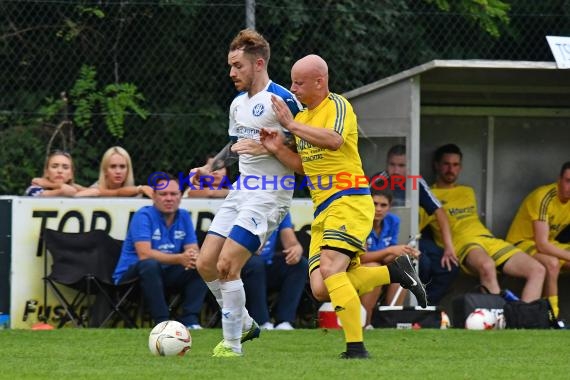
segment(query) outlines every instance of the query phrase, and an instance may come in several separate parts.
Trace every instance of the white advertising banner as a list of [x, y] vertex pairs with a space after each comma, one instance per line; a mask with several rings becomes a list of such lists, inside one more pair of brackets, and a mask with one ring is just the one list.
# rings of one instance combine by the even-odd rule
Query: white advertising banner
[[570, 37], [566, 36], [546, 36], [547, 41], [559, 69], [570, 69]]
[[[131, 215], [141, 207], [153, 203], [148, 199], [118, 198], [93, 198], [85, 199], [14, 197], [0, 197], [0, 202], [12, 202], [11, 227], [10, 318], [12, 328], [30, 328], [47, 309], [48, 323], [57, 325], [55, 310], [61, 307], [48, 289], [47, 296], [47, 304], [44, 305], [44, 264], [45, 255], [40, 239], [40, 232], [45, 228], [66, 232], [83, 232], [95, 229], [105, 230], [114, 238], [124, 240]], [[183, 199], [181, 207], [190, 211], [196, 230], [207, 231], [212, 218], [223, 200], [197, 199]], [[292, 219], [297, 231], [312, 222], [312, 202], [307, 199], [295, 199], [291, 208]], [[6, 215], [0, 215], [2, 223], [10, 222]], [[48, 256], [48, 274], [51, 264]]]

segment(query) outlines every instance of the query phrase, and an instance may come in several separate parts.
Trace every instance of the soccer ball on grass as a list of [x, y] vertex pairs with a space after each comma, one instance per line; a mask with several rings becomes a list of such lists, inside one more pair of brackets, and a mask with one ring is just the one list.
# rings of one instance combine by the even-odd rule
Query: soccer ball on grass
[[170, 320], [171, 321], [163, 321], [155, 326], [150, 333], [149, 338], [149, 348], [152, 354], [159, 356], [183, 356], [191, 348], [192, 342], [191, 336], [187, 328], [179, 322]]

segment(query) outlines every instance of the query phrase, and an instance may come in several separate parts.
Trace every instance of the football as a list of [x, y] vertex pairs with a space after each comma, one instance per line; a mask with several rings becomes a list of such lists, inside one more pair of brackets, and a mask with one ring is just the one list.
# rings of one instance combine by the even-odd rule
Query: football
[[187, 328], [179, 322], [170, 320], [158, 323], [150, 332], [148, 345], [152, 354], [159, 356], [183, 356], [191, 348], [192, 342], [191, 336]]
[[496, 318], [494, 313], [486, 309], [475, 309], [467, 318], [465, 324], [465, 328], [471, 330], [490, 330], [495, 328]]

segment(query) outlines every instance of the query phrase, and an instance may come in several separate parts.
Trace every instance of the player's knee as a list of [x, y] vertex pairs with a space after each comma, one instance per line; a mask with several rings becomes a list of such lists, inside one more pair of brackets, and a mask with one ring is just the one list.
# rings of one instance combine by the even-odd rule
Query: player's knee
[[496, 268], [495, 264], [493, 260], [489, 258], [489, 260], [486, 260], [479, 264], [479, 271], [482, 277], [489, 277], [496, 276]]
[[560, 271], [560, 267], [558, 258], [551, 256], [545, 256], [542, 261], [542, 263], [545, 268], [546, 272], [550, 277], [557, 276], [559, 276], [558, 275]]
[[230, 267], [229, 263], [225, 260], [220, 258], [217, 263], [216, 266], [217, 271], [219, 275], [219, 278], [223, 279], [228, 277], [229, 271], [230, 271]]
[[312, 289], [312, 292], [313, 296], [317, 301], [322, 302], [326, 302], [330, 300], [330, 298], [327, 289], [324, 287], [320, 288], [318, 288]]
[[206, 259], [204, 255], [199, 255], [196, 262], [196, 268], [198, 272], [202, 277], [211, 278], [212, 276], [217, 277], [217, 271], [214, 263]]
[[539, 262], [533, 259], [534, 263], [533, 264], [528, 266], [528, 277], [530, 278], [534, 278], [538, 280], [543, 281], [546, 275], [547, 270], [546, 267]]
[[310, 280], [311, 291], [315, 299], [320, 302], [325, 302], [329, 300], [328, 290], [325, 285], [323, 279], [321, 275], [320, 268], [316, 268], [312, 273], [311, 271]]

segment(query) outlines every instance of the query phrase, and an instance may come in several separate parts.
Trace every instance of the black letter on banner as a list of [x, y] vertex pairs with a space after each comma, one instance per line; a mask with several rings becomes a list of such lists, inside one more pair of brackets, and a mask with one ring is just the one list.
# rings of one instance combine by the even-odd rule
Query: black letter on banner
[[103, 211], [94, 211], [92, 216], [91, 223], [90, 231], [92, 231], [96, 229], [97, 219], [104, 219], [105, 221], [105, 226], [104, 230], [106, 233], [110, 233], [111, 227], [112, 222], [110, 217], [109, 214]]
[[56, 218], [58, 214], [58, 211], [33, 211], [32, 218], [41, 218], [41, 222], [39, 234], [38, 244], [36, 254], [37, 257], [41, 257], [43, 253], [42, 247], [43, 245], [43, 232], [46, 227], [47, 219], [52, 218]]
[[81, 233], [85, 232], [84, 220], [82, 214], [77, 211], [69, 211], [63, 215], [61, 219], [58, 227], [58, 231], [63, 232], [65, 225], [68, 220], [72, 218], [76, 218], [78, 220], [79, 224], [79, 231], [77, 232]]
[[129, 214], [128, 222], [127, 225], [127, 230], [129, 225], [130, 227], [130, 224], [131, 220], [134, 215], [135, 211], [131, 211]]

